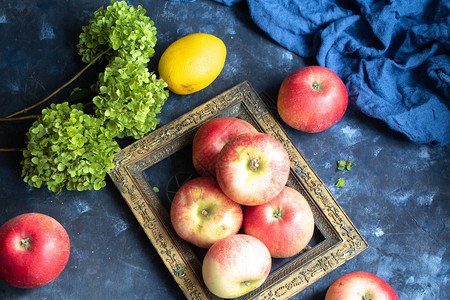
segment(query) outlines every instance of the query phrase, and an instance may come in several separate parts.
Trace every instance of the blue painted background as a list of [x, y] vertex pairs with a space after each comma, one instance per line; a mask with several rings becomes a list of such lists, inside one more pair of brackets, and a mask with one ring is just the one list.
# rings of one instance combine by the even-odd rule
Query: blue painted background
[[[298, 294], [292, 299], [323, 299], [328, 286], [341, 275], [358, 270], [372, 272], [390, 283], [401, 299], [449, 299], [449, 261], [449, 188], [450, 164], [449, 147], [432, 147], [415, 145], [380, 122], [349, 109], [339, 123], [322, 133], [308, 134], [296, 131], [281, 123], [286, 131], [369, 243], [369, 249]], [[179, 299], [184, 297], [112, 182], [108, 179], [106, 187], [99, 191], [79, 192], [64, 191], [57, 196], [46, 189], [32, 189], [21, 179], [21, 152], [0, 152], [0, 224], [21, 213], [40, 212], [56, 218], [68, 231], [71, 242], [71, 255], [65, 270], [55, 281], [39, 289], [19, 290], [0, 282], [0, 298], [13, 299], [162, 299]], [[148, 1], [127, 1], [134, 5], [141, 4], [158, 29], [156, 52], [149, 65], [150, 70], [156, 71], [159, 58], [168, 45], [182, 36], [195, 32], [211, 33], [221, 38], [227, 47], [227, 59], [222, 73], [208, 88], [186, 97], [171, 94], [160, 115], [162, 125], [242, 81], [248, 80], [259, 94], [267, 98], [276, 99], [279, 86], [288, 74], [306, 65], [315, 64], [313, 60], [305, 60], [274, 43], [250, 20], [245, 2], [229, 8], [211, 1], [180, 2]], [[78, 35], [100, 5], [108, 5], [109, 1], [75, 0], [71, 1], [45, 0], [3, 0], [0, 5], [0, 117], [8, 115], [44, 98], [85, 66], [77, 54]], [[25, 145], [25, 134], [32, 121], [0, 123], [0, 148], [19, 148]], [[74, 87], [87, 87], [95, 82], [99, 69], [95, 67], [51, 100], [63, 101]], [[351, 171], [341, 172], [336, 171], [336, 160], [349, 159], [356, 164]], [[347, 188], [338, 188], [334, 185], [340, 176], [346, 178]], [[130, 144], [133, 140], [123, 140], [122, 145]]]

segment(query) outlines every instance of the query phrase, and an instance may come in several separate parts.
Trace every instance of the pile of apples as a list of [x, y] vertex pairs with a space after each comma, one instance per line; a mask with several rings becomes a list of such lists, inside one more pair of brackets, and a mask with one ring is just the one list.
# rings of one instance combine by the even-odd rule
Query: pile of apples
[[[308, 203], [300, 193], [286, 185], [290, 170], [289, 156], [281, 143], [268, 134], [260, 133], [249, 123], [237, 118], [218, 118], [209, 121], [200, 127], [193, 140], [193, 164], [200, 176], [185, 183], [175, 195], [170, 211], [171, 221], [176, 232], [184, 239], [199, 247], [208, 249], [203, 260], [202, 273], [205, 284], [212, 293], [223, 298], [239, 297], [261, 286], [271, 271], [272, 257], [285, 258], [298, 254], [311, 240], [314, 230], [314, 218]], [[56, 279], [66, 266], [70, 253], [70, 241], [67, 232], [59, 222], [47, 215], [36, 213], [26, 213], [10, 219], [0, 227], [0, 280], [19, 288], [37, 288], [45, 285]], [[293, 72], [283, 82], [279, 92], [277, 106], [281, 118], [290, 126], [298, 130], [311, 133], [323, 131], [339, 121], [346, 109], [348, 96], [345, 86], [338, 76], [328, 69], [320, 66], [311, 66]], [[390, 285], [378, 276], [367, 272], [357, 271], [340, 276], [327, 290], [324, 300], [359, 299], [381, 299], [398, 300], [398, 296]]]
[[193, 164], [200, 176], [184, 183], [176, 193], [170, 211], [171, 222], [178, 235], [185, 240], [199, 247], [208, 249], [203, 260], [202, 273], [205, 284], [212, 293], [223, 298], [234, 298], [250, 292], [260, 286], [267, 278], [271, 269], [272, 257], [285, 258], [298, 254], [311, 240], [314, 230], [314, 219], [312, 211], [306, 199], [296, 190], [286, 186], [290, 171], [290, 160], [287, 152], [280, 142], [268, 134], [259, 132], [249, 123], [239, 118], [216, 118], [205, 123], [196, 132], [193, 142]]

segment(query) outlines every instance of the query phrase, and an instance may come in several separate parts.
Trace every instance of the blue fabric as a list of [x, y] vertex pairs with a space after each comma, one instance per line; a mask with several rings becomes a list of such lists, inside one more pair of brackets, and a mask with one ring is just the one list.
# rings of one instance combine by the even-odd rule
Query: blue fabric
[[[450, 88], [450, 62], [449, 53], [450, 1], [421, 0], [417, 1], [403, 0], [322, 0], [318, 1], [292, 0], [246, 0], [252, 20], [272, 38], [282, 46], [303, 57], [315, 57], [319, 65], [329, 68], [342, 78], [348, 90], [350, 106], [361, 111], [367, 115], [384, 121], [393, 129], [404, 134], [416, 144], [446, 145], [450, 143], [450, 114], [449, 110]], [[215, 0], [226, 5], [233, 5], [241, 0]]]

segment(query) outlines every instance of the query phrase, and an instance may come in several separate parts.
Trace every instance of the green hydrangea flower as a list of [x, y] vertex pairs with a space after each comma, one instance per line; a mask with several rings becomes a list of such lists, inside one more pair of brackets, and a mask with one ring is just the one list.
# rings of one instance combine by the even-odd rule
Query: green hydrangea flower
[[59, 193], [64, 186], [69, 190], [76, 190], [80, 191], [93, 189], [97, 190], [105, 186], [105, 176], [114, 166], [113, 161], [114, 153], [121, 149], [112, 136], [110, 130], [104, 128], [100, 120], [83, 112], [81, 103], [69, 107], [68, 101], [57, 105], [53, 104], [48, 108], [42, 110], [42, 116], [32, 125], [27, 133], [28, 140], [27, 147], [23, 152], [24, 157], [22, 161], [23, 168], [22, 173], [25, 182], [34, 187], [39, 188], [45, 184], [52, 192]]
[[111, 0], [111, 4], [105, 8], [102, 7], [97, 10], [87, 26], [82, 27], [83, 32], [80, 35], [80, 40], [78, 45], [79, 51], [83, 61], [87, 63], [91, 62], [96, 56], [106, 49], [110, 48], [114, 51], [108, 54], [110, 61], [112, 57], [120, 57], [128, 61], [135, 61], [145, 64], [149, 62], [150, 58], [154, 53], [154, 49], [156, 42], [156, 28], [152, 20], [145, 16], [146, 10], [139, 5], [137, 9], [123, 1], [117, 2]]
[[124, 60], [118, 57], [107, 66], [104, 73], [100, 74], [98, 83], [97, 83], [99, 94], [93, 100], [96, 107], [96, 113], [97, 117], [103, 120], [108, 128], [112, 130], [120, 137], [132, 136], [137, 139], [141, 138], [156, 128], [160, 120], [155, 116], [160, 112], [162, 107], [169, 96], [169, 92], [165, 89], [168, 85], [161, 79], [157, 79], [155, 74], [151, 73], [144, 65]]
[[145, 14], [145, 10], [139, 5], [137, 9], [123, 1], [117, 2], [113, 0], [109, 6], [97, 10], [87, 26], [83, 27], [78, 48], [84, 62], [89, 63], [101, 56], [105, 58], [108, 64], [104, 72], [99, 75], [99, 80], [88, 93], [75, 89], [71, 100], [90, 97], [91, 92], [96, 93], [93, 102], [96, 116], [84, 114], [82, 103], [70, 106], [68, 102], [51, 106], [42, 111], [42, 116], [32, 125], [27, 134], [28, 139], [27, 148], [24, 152], [22, 175], [27, 183], [34, 187], [46, 186], [57, 194], [65, 187], [69, 190], [82, 190], [99, 189], [105, 186], [105, 176], [114, 166], [113, 161], [114, 153], [121, 149], [113, 138], [131, 136], [138, 139], [155, 129], [160, 120], [156, 118], [169, 95], [166, 83], [148, 70], [146, 66], [154, 52], [156, 41], [156, 29], [153, 22]]

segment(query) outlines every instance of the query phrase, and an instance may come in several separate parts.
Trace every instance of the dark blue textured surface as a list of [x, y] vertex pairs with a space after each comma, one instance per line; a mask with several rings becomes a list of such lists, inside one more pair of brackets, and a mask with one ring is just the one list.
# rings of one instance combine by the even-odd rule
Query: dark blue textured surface
[[[292, 0], [247, 0], [251, 17], [257, 25], [276, 41], [288, 49], [303, 57], [316, 57], [319, 65], [330, 68], [342, 78], [348, 88], [350, 104], [367, 115], [384, 121], [393, 129], [405, 134], [411, 140], [420, 144], [445, 145], [450, 143], [450, 113], [449, 108], [450, 92], [450, 2], [433, 0], [421, 1], [390, 0], [386, 1], [370, 0], [344, 1], [338, 0], [314, 1]], [[230, 6], [238, 1], [217, 0]]]
[[[402, 299], [449, 299], [449, 212], [450, 148], [415, 144], [386, 125], [355, 110], [348, 110], [340, 122], [322, 133], [308, 134], [296, 131], [281, 123], [290, 137], [325, 183], [370, 245], [369, 249], [304, 290], [292, 299], [323, 299], [328, 286], [341, 275], [358, 270], [372, 272], [390, 283]], [[183, 295], [112, 182], [108, 179], [106, 187], [99, 191], [79, 192], [64, 191], [56, 195], [46, 189], [32, 189], [21, 179], [21, 152], [0, 152], [0, 224], [21, 213], [40, 212], [57, 218], [68, 231], [71, 241], [71, 254], [67, 267], [55, 281], [39, 289], [19, 290], [0, 282], [0, 299], [182, 299]], [[245, 80], [249, 81], [258, 93], [267, 98], [276, 99], [282, 80], [293, 71], [317, 61], [304, 59], [276, 43], [251, 20], [247, 4], [243, 2], [229, 7], [210, 1], [180, 2], [148, 1], [128, 1], [133, 5], [141, 4], [158, 29], [156, 52], [148, 68], [155, 71], [159, 58], [168, 45], [184, 35], [195, 32], [210, 33], [222, 38], [228, 50], [226, 64], [220, 76], [206, 89], [186, 97], [171, 94], [161, 113], [161, 124], [165, 124], [218, 94]], [[8, 115], [45, 97], [84, 67], [76, 48], [79, 32], [100, 5], [107, 5], [109, 1], [4, 0], [0, 6], [0, 97], [1, 117]], [[0, 123], [0, 148], [24, 147], [25, 133], [32, 121]], [[55, 97], [52, 101], [63, 101], [74, 87], [87, 87], [96, 81], [98, 70], [94, 68]], [[336, 171], [336, 160], [349, 159], [355, 163], [351, 171], [343, 172]], [[333, 186], [340, 176], [348, 182], [346, 189]]]

